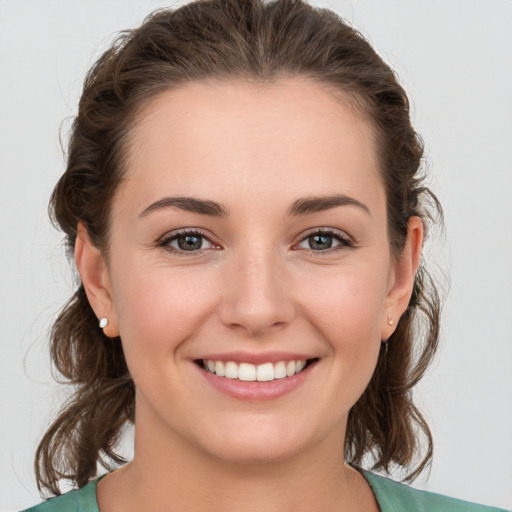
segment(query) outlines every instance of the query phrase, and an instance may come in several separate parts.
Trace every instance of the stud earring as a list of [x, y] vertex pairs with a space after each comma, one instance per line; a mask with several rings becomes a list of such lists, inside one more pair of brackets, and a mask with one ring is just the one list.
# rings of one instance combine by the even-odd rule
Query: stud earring
[[99, 326], [102, 330], [103, 329], [108, 325], [108, 319], [106, 317], [102, 317], [99, 322]]
[[387, 321], [388, 325], [393, 326], [394, 324], [394, 319], [393, 321], [392, 316], [388, 315], [387, 317]]

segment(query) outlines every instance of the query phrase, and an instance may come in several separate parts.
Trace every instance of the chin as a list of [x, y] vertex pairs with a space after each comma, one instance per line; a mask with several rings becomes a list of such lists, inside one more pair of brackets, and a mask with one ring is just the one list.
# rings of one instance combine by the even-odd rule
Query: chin
[[225, 446], [218, 450], [211, 452], [213, 456], [226, 462], [246, 466], [255, 466], [264, 465], [281, 462], [287, 460], [301, 452], [300, 448], [291, 446], [285, 446], [279, 445], [271, 446], [255, 443], [254, 441], [251, 443], [240, 443], [236, 442], [227, 448]]
[[268, 422], [256, 422], [244, 429], [237, 428], [236, 433], [229, 429], [224, 430], [224, 435], [209, 436], [203, 446], [213, 457], [229, 462], [244, 465], [258, 465], [279, 462], [292, 458], [314, 443], [314, 440], [303, 434], [290, 428], [283, 424], [279, 426], [274, 424], [270, 426]]

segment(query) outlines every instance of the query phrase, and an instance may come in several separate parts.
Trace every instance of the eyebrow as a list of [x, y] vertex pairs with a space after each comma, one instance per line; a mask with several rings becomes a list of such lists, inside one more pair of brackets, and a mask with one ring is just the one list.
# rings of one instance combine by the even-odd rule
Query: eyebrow
[[[209, 200], [204, 200], [188, 197], [164, 197], [151, 204], [140, 213], [139, 218], [143, 218], [153, 212], [171, 207], [194, 213], [219, 217], [227, 216], [229, 212], [227, 208], [217, 202]], [[327, 196], [315, 196], [300, 198], [293, 203], [286, 213], [291, 216], [297, 216], [315, 213], [341, 206], [355, 206], [361, 209], [370, 215], [369, 208], [359, 201], [351, 197], [339, 194]]]
[[171, 207], [179, 208], [179, 209], [190, 212], [204, 215], [217, 216], [224, 216], [228, 215], [228, 210], [220, 204], [209, 200], [204, 200], [188, 197], [164, 197], [151, 204], [140, 213], [139, 218], [142, 218], [153, 212]]
[[319, 212], [341, 206], [354, 206], [361, 209], [369, 215], [371, 216], [370, 210], [366, 205], [351, 197], [339, 194], [333, 194], [335, 195], [323, 196], [314, 196], [301, 198], [294, 202], [288, 210], [288, 215], [295, 216], [305, 215]]

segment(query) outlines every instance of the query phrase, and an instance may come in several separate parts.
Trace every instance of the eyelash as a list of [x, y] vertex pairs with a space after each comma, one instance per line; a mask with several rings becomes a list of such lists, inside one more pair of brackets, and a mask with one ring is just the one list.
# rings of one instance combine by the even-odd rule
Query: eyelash
[[171, 247], [170, 243], [180, 238], [188, 236], [192, 237], [196, 237], [207, 241], [215, 247], [216, 245], [205, 234], [200, 231], [193, 229], [185, 229], [174, 233], [169, 236], [165, 236], [158, 242], [158, 246], [163, 248], [169, 252], [181, 256], [186, 256], [187, 253], [192, 254], [200, 254], [209, 249], [204, 249], [188, 251]]
[[330, 228], [314, 228], [305, 234], [295, 246], [302, 243], [315, 236], [326, 236], [332, 238], [339, 243], [337, 245], [323, 250], [303, 249], [309, 255], [316, 256], [324, 254], [331, 254], [343, 250], [354, 248], [355, 244], [353, 240], [344, 232]]
[[[339, 244], [323, 250], [303, 249], [307, 254], [317, 256], [323, 253], [328, 254], [342, 250], [353, 248], [355, 244], [352, 239], [342, 232], [338, 230], [325, 228], [314, 228], [303, 236], [294, 246], [294, 248], [314, 236], [326, 236], [334, 239]], [[157, 245], [172, 253], [182, 256], [189, 254], [202, 254], [205, 250], [209, 250], [210, 248], [189, 251], [172, 247], [170, 243], [180, 238], [188, 236], [195, 237], [208, 241], [213, 247], [219, 248], [210, 238], [200, 231], [193, 229], [185, 229], [174, 233], [161, 239]]]

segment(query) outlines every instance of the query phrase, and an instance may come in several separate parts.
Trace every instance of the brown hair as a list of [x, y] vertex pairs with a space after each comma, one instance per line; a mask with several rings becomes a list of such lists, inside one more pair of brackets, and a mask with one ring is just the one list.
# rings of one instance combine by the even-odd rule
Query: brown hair
[[[88, 72], [70, 139], [67, 166], [51, 197], [50, 212], [53, 221], [64, 231], [70, 252], [74, 246], [79, 222], [86, 225], [93, 243], [107, 255], [110, 204], [123, 175], [124, 157], [138, 110], [158, 93], [191, 82], [212, 79], [233, 79], [266, 83], [287, 76], [305, 77], [344, 93], [373, 127], [387, 196], [388, 228], [391, 247], [396, 256], [403, 250], [410, 216], [420, 215], [425, 222], [433, 219], [426, 206], [443, 217], [436, 199], [422, 183], [421, 162], [424, 147], [410, 123], [408, 98], [391, 70], [362, 36], [331, 11], [312, 7], [300, 0], [197, 0], [175, 10], [161, 10], [150, 15], [139, 29], [123, 32]], [[36, 472], [39, 489], [59, 494], [59, 479], [66, 478], [81, 488], [95, 475], [98, 460], [105, 466], [124, 462], [115, 452], [122, 425], [134, 419], [134, 389], [120, 344], [104, 336], [89, 303], [82, 284], [58, 316], [51, 333], [51, 352], [54, 363], [66, 382], [75, 386], [73, 394], [42, 439], [36, 454]], [[371, 383], [349, 413], [345, 458], [358, 466], [368, 454], [372, 456], [372, 468], [388, 471], [394, 464], [406, 469], [410, 480], [428, 465], [432, 457], [432, 438], [427, 424], [412, 401], [412, 389], [425, 372], [438, 346], [440, 300], [422, 261], [409, 304], [388, 344], [389, 350], [382, 348]]]

